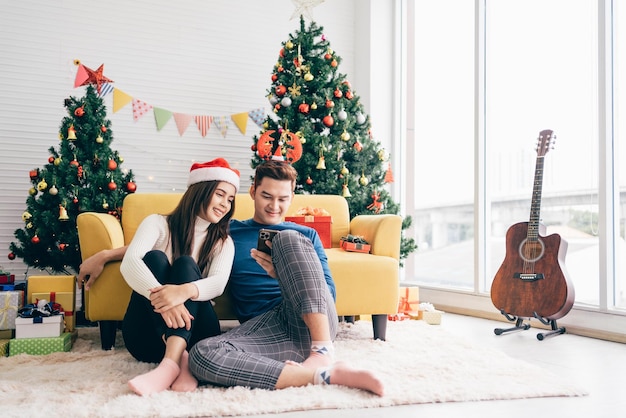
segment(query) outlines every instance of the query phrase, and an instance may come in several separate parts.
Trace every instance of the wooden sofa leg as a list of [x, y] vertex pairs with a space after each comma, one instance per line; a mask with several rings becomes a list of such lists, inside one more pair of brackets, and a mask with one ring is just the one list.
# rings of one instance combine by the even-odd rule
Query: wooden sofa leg
[[118, 326], [118, 321], [99, 321], [99, 326], [101, 342], [101, 346], [103, 350], [111, 350], [115, 344], [116, 334]]
[[374, 340], [379, 339], [385, 342], [386, 338], [387, 321], [388, 317], [387, 314], [373, 314], [372, 317]]

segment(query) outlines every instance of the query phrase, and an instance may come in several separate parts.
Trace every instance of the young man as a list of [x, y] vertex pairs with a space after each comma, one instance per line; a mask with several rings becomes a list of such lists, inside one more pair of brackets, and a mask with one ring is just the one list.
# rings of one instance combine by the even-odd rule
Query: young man
[[[269, 389], [279, 389], [310, 384], [335, 384], [367, 390], [379, 396], [383, 396], [383, 383], [369, 371], [353, 369], [333, 359], [333, 343], [338, 325], [334, 295], [335, 290], [322, 243], [314, 230], [282, 220], [293, 199], [297, 174], [291, 165], [278, 161], [267, 161], [257, 167], [250, 195], [254, 202], [254, 217], [245, 221], [231, 221], [230, 232], [235, 244], [235, 256], [229, 284], [236, 312], [242, 324], [223, 334], [203, 340], [194, 345], [189, 354], [189, 368], [199, 381], [225, 386], [244, 386]], [[115, 260], [124, 250], [117, 250], [101, 256], [97, 261], [86, 260], [79, 275], [79, 283], [89, 274], [102, 272], [99, 262]], [[256, 250], [258, 234], [262, 228], [280, 231], [268, 245], [272, 248], [271, 255]], [[90, 276], [87, 286], [93, 281]]]

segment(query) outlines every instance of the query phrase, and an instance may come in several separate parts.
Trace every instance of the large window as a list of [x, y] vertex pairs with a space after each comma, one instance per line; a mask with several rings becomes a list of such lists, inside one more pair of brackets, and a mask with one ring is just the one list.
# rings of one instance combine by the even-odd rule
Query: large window
[[[464, 0], [446, 0], [442, 1], [419, 1], [414, 3], [414, 53], [410, 55], [415, 76], [415, 112], [414, 116], [415, 136], [412, 162], [408, 162], [414, 173], [414, 209], [412, 214], [416, 242], [420, 248], [409, 265], [416, 266], [408, 274], [409, 279], [440, 285], [470, 289], [473, 287], [474, 185], [474, 3]], [[452, 257], [456, 262], [450, 263]]]
[[[415, 174], [411, 211], [414, 235], [419, 247], [407, 264], [405, 279], [425, 286], [488, 294], [494, 275], [504, 260], [506, 233], [511, 225], [532, 220], [531, 209], [540, 209], [540, 222], [547, 227], [546, 235], [557, 234], [568, 243], [564, 269], [575, 289], [577, 305], [604, 310], [626, 308], [626, 278], [621, 260], [626, 260], [625, 230], [626, 182], [626, 168], [626, 139], [619, 116], [620, 104], [626, 101], [626, 5], [616, 6], [620, 2], [581, 0], [484, 0], [478, 1], [450, 0], [442, 1], [417, 1], [409, 6], [409, 25], [414, 24], [414, 34], [408, 42], [414, 78], [414, 136], [411, 156]], [[554, 144], [545, 150], [536, 150], [540, 131], [551, 130]], [[537, 188], [542, 190], [541, 200], [531, 207]]]

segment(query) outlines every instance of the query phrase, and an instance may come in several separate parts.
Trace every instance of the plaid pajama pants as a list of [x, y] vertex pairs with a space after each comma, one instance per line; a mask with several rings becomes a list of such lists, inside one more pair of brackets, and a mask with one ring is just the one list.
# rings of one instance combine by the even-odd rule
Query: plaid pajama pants
[[284, 300], [277, 307], [246, 322], [221, 335], [205, 339], [194, 345], [190, 351], [190, 370], [199, 381], [222, 386], [245, 386], [255, 388], [274, 389], [279, 376], [285, 365], [286, 360], [301, 362], [310, 355], [311, 338], [307, 327], [301, 318], [304, 313], [324, 313], [328, 318], [333, 341], [337, 331], [338, 321], [333, 298], [326, 284], [321, 264], [310, 240], [297, 231], [287, 230], [280, 232], [273, 240], [273, 260], [282, 294]]

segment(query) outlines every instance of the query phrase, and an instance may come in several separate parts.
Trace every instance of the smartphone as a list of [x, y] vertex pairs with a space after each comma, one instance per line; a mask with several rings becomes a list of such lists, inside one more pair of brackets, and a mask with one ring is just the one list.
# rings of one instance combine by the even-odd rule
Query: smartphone
[[257, 245], [257, 250], [267, 253], [267, 254], [271, 254], [271, 248], [267, 245], [265, 241], [272, 241], [273, 237], [279, 232], [275, 230], [265, 229], [260, 229], [259, 231]]

